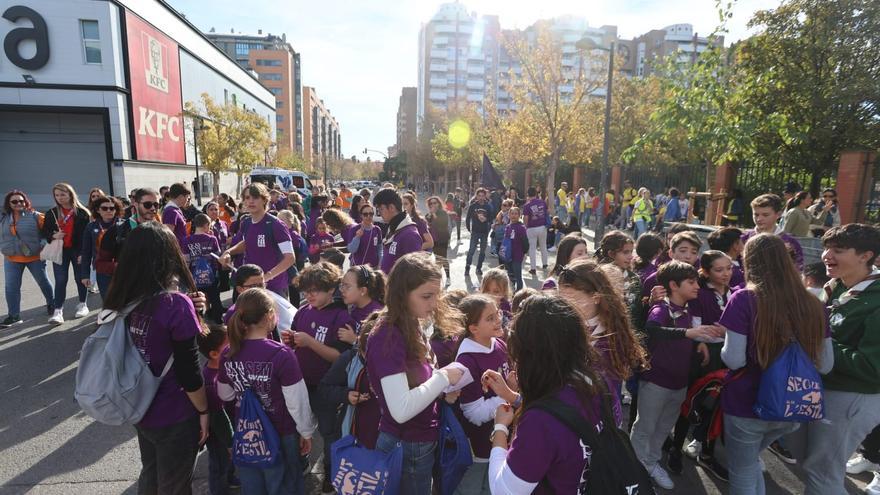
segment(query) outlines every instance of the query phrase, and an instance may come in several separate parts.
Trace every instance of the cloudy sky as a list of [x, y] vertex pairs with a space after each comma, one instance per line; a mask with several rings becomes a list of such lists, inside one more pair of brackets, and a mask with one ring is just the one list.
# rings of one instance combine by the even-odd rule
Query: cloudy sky
[[[306, 2], [302, 0], [211, 0], [167, 0], [204, 32], [214, 27], [218, 32], [236, 32], [255, 34], [259, 28], [265, 33], [287, 34], [287, 39], [302, 56], [304, 86], [313, 86], [340, 123], [344, 156], [358, 155], [363, 160], [363, 148], [384, 150], [396, 141], [396, 114], [401, 87], [416, 85], [418, 32], [421, 24], [429, 20], [442, 2], [430, 0], [322, 0]], [[709, 34], [719, 23], [715, 0], [463, 0], [468, 10], [483, 14], [498, 15], [503, 28], [525, 28], [538, 19], [570, 14], [585, 17], [591, 26], [617, 25], [620, 37], [629, 38], [675, 23], [691, 23], [699, 35]], [[729, 22], [727, 40], [737, 40], [748, 36], [747, 21], [756, 10], [776, 7], [780, 0], [740, 0], [734, 4], [734, 18]], [[380, 158], [379, 154], [371, 154], [373, 159]]]

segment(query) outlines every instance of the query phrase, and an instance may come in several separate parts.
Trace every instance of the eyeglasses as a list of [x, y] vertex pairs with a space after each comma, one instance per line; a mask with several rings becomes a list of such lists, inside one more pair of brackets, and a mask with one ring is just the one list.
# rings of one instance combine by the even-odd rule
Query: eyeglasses
[[824, 200], [825, 199], [833, 199], [836, 197], [833, 195], [827, 194], [822, 196]]
[[265, 284], [263, 283], [253, 283], [255, 284], [242, 285], [241, 287], [245, 289], [261, 288], [265, 288]]
[[118, 209], [114, 206], [101, 206], [100, 209], [102, 211], [115, 211]]
[[361, 212], [362, 217], [370, 217], [370, 218], [374, 216], [375, 212], [369, 211], [364, 211], [366, 212]]
[[157, 209], [162, 205], [158, 202], [154, 202], [147, 201], [139, 203], [143, 206], [143, 207], [149, 210], [153, 209]]
[[23, 200], [11, 200], [8, 202], [12, 205], [25, 204], [25, 201]]

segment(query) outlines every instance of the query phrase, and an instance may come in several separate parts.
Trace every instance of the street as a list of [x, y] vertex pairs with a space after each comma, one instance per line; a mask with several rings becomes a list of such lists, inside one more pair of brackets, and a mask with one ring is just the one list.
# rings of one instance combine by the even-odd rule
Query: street
[[[2, 382], [3, 399], [0, 403], [0, 449], [3, 453], [3, 461], [0, 465], [0, 494], [66, 494], [77, 493], [104, 494], [135, 493], [140, 464], [138, 449], [133, 428], [104, 426], [93, 421], [82, 413], [72, 398], [79, 351], [84, 340], [95, 328], [94, 322], [100, 300], [97, 295], [89, 295], [91, 314], [82, 320], [69, 320], [63, 325], [54, 328], [47, 324], [44, 302], [32, 278], [27, 273], [24, 277], [22, 309], [23, 324], [0, 331], [0, 371]], [[772, 454], [765, 452], [763, 458], [769, 471], [766, 476], [767, 494], [790, 495], [803, 493], [798, 467], [784, 464]], [[726, 484], [713, 479], [686, 457], [682, 476], [673, 476], [677, 490], [668, 493], [695, 494], [726, 494]], [[478, 282], [473, 269], [469, 279], [462, 278], [468, 238], [463, 228], [461, 243], [453, 242], [450, 248], [452, 287], [471, 291]], [[200, 455], [196, 470], [195, 493], [207, 493], [207, 455]], [[860, 493], [871, 476], [867, 474], [848, 480], [848, 493]], [[71, 280], [64, 316], [72, 315], [76, 301], [76, 290]], [[539, 269], [537, 278], [525, 273], [524, 278], [529, 287], [540, 287], [544, 276]], [[309, 493], [318, 493], [319, 481], [314, 475], [308, 478]], [[320, 452], [320, 444], [316, 441], [312, 451]], [[486, 257], [493, 267], [497, 262], [496, 258]], [[0, 313], [6, 314], [5, 301], [0, 308]], [[718, 449], [723, 463], [723, 447]]]

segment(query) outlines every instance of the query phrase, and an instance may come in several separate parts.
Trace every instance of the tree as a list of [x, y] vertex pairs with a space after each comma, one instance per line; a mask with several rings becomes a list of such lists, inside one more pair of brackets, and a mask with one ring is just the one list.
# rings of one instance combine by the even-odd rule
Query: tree
[[301, 154], [285, 147], [275, 147], [271, 150], [267, 151], [268, 159], [268, 163], [271, 167], [289, 170], [306, 171], [306, 163]]
[[197, 142], [200, 162], [203, 167], [212, 173], [214, 180], [214, 195], [219, 194], [220, 173], [234, 171], [237, 175], [240, 190], [242, 176], [248, 173], [255, 164], [264, 162], [271, 140], [269, 123], [258, 114], [232, 104], [219, 105], [206, 93], [202, 93], [200, 104], [195, 102], [186, 102], [185, 113], [189, 118], [188, 125], [192, 130], [195, 119], [203, 122], [201, 130], [195, 131], [198, 133]]
[[561, 42], [546, 23], [539, 22], [531, 35], [505, 34], [505, 48], [520, 70], [512, 69], [502, 89], [510, 93], [516, 107], [516, 113], [504, 124], [504, 128], [517, 143], [510, 145], [521, 153], [520, 159], [537, 163], [546, 163], [546, 188], [551, 194], [555, 189], [555, 173], [561, 161], [582, 162], [592, 153], [595, 140], [589, 137], [584, 126], [583, 109], [592, 93], [606, 85], [605, 72], [606, 62], [592, 53], [581, 53], [581, 60], [577, 67], [564, 65]]
[[432, 153], [438, 164], [444, 171], [455, 172], [460, 179], [463, 171], [468, 177], [474, 168], [481, 164], [482, 153], [488, 151], [489, 147], [483, 117], [474, 105], [469, 105], [447, 114], [434, 115], [433, 129], [434, 133], [430, 141]]
[[841, 151], [852, 148], [880, 149], [880, 4], [875, 0], [787, 0], [776, 9], [757, 12], [749, 23], [749, 27], [761, 29], [758, 34], [742, 42], [738, 50], [736, 64], [739, 73], [743, 100], [756, 111], [760, 125], [757, 130], [756, 149], [750, 159], [766, 166], [785, 165], [810, 172], [813, 178], [809, 188], [816, 195], [822, 178], [834, 171]]

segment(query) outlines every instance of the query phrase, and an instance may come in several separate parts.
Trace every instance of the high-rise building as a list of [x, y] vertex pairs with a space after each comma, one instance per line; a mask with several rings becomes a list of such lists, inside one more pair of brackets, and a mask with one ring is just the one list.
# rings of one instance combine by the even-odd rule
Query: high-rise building
[[213, 30], [205, 34], [210, 40], [241, 66], [255, 73], [260, 82], [276, 96], [276, 129], [278, 145], [292, 150], [303, 151], [303, 104], [300, 54], [295, 51], [287, 41], [285, 33], [280, 36], [269, 34], [264, 36], [261, 29], [256, 36], [232, 32], [228, 34], [218, 33]]
[[676, 53], [680, 64], [693, 64], [701, 53], [705, 51], [713, 42], [715, 46], [724, 46], [724, 37], [720, 36], [713, 40], [706, 37], [700, 37], [695, 33], [691, 24], [674, 24], [661, 29], [652, 30], [632, 40], [621, 41], [622, 45], [627, 47], [630, 56], [625, 62], [622, 70], [629, 75], [642, 77], [650, 75], [655, 71], [654, 64], [658, 61]]
[[304, 120], [304, 143], [303, 156], [306, 162], [313, 170], [322, 171], [327, 159], [342, 159], [341, 144], [341, 136], [338, 122], [325, 105], [323, 100], [319, 98], [314, 88], [305, 86], [303, 90], [303, 99], [306, 106], [306, 112]]
[[[498, 16], [468, 13], [464, 5], [456, 2], [443, 4], [432, 18], [421, 27], [419, 37], [419, 72], [417, 102], [417, 120], [422, 123], [430, 107], [446, 111], [467, 103], [475, 104], [479, 110], [490, 97], [500, 112], [513, 110], [513, 101], [503, 87], [511, 71], [518, 73], [520, 65], [505, 48], [505, 41], [521, 36], [533, 42], [539, 27], [547, 27], [560, 37], [563, 53], [563, 66], [572, 72], [573, 77], [582, 66], [576, 42], [586, 36], [603, 45], [617, 39], [617, 26], [590, 27], [584, 18], [565, 16], [539, 21], [525, 30], [501, 30]], [[598, 90], [594, 96], [604, 96], [604, 90]], [[573, 87], [568, 87], [568, 93], [573, 92]]]
[[399, 106], [397, 114], [396, 137], [396, 144], [393, 149], [392, 157], [403, 151], [411, 150], [415, 144], [417, 131], [417, 88], [413, 87], [404, 87], [399, 98]]

